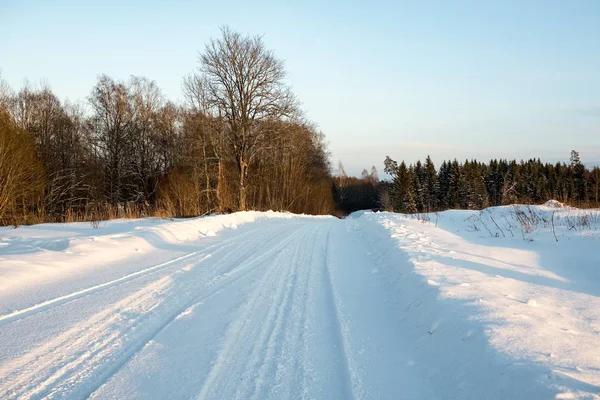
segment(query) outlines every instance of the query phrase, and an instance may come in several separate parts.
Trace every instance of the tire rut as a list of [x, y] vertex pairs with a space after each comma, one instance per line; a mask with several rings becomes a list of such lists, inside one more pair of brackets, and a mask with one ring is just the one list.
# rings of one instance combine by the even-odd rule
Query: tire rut
[[16, 310], [8, 314], [0, 315], [0, 327], [23, 319], [31, 316], [71, 302], [86, 296], [92, 295], [121, 285], [128, 282], [159, 272], [170, 267], [177, 266], [184, 261], [189, 263], [190, 261], [201, 262], [204, 255], [209, 252], [231, 246], [240, 239], [240, 236], [248, 236], [255, 233], [255, 229], [239, 236], [227, 239], [224, 241], [208, 247], [202, 250], [184, 255], [176, 258], [129, 274], [113, 280], [85, 288], [62, 296], [56, 297], [22, 309]]
[[[0, 369], [0, 383], [7, 398], [26, 397], [36, 398], [60, 396], [86, 397], [100, 386], [184, 310], [193, 304], [208, 298], [228, 285], [256, 270], [257, 265], [272, 253], [293, 240], [300, 233], [296, 231], [264, 253], [251, 257], [256, 248], [252, 241], [244, 242], [236, 249], [235, 256], [230, 252], [218, 259], [218, 255], [227, 249], [223, 246], [210, 256], [199, 262], [209, 259], [215, 261], [210, 280], [190, 276], [185, 279], [172, 275], [166, 276], [136, 292], [86, 321], [76, 326], [21, 357], [3, 365]], [[283, 229], [274, 229], [263, 237], [267, 244], [283, 234]], [[173, 292], [177, 297], [168, 295]]]

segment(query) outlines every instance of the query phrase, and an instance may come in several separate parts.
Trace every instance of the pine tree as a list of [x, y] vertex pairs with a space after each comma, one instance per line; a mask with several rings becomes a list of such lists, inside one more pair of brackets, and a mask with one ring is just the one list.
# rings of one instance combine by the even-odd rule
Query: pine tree
[[466, 193], [466, 208], [471, 209], [481, 209], [487, 206], [487, 192], [484, 179], [479, 164], [475, 159], [470, 162], [466, 162], [464, 167], [465, 171], [465, 177], [464, 181], [467, 186]]
[[497, 206], [501, 204], [500, 198], [502, 183], [502, 175], [500, 169], [500, 163], [495, 159], [490, 161], [485, 178], [486, 187], [490, 204], [494, 206]]
[[450, 165], [450, 184], [448, 196], [448, 207], [452, 209], [459, 209], [464, 205], [460, 203], [462, 199], [461, 194], [464, 190], [464, 181], [462, 175], [462, 165], [458, 163], [458, 162], [455, 158]]
[[426, 212], [430, 212], [434, 211], [438, 209], [438, 203], [437, 199], [439, 188], [439, 184], [436, 172], [435, 167], [429, 155], [428, 155], [425, 161], [423, 183], [424, 181], [424, 192], [423, 201]]
[[386, 161], [386, 171], [392, 171], [393, 178], [405, 174], [410, 176], [410, 182], [402, 185], [411, 187], [412, 199], [408, 198], [406, 192], [399, 191], [397, 208], [403, 210], [412, 208], [413, 202], [417, 211], [428, 212], [441, 209], [480, 209], [491, 205], [495, 206], [519, 203], [530, 203], [539, 204], [551, 199], [556, 199], [562, 202], [577, 202], [582, 206], [589, 200], [595, 201], [596, 205], [600, 202], [600, 168], [597, 167], [590, 171], [582, 164], [578, 152], [572, 151], [570, 163], [544, 164], [539, 158], [519, 161], [502, 159], [492, 159], [488, 164], [469, 159], [461, 164], [455, 159], [451, 161], [443, 161], [437, 173], [431, 158], [427, 156], [425, 163], [418, 162], [413, 166], [408, 167], [404, 165], [402, 174], [399, 173], [400, 168], [397, 163], [388, 157]]
[[409, 169], [411, 172], [413, 180], [414, 198], [416, 206], [418, 212], [423, 212], [425, 208], [425, 199], [424, 176], [424, 170], [422, 164], [418, 160], [414, 167], [410, 165]]
[[444, 160], [441, 165], [438, 174], [438, 183], [437, 202], [439, 209], [444, 210], [449, 208], [449, 196], [451, 181], [450, 164]]
[[591, 198], [593, 198], [595, 202], [596, 207], [600, 207], [599, 199], [600, 201], [600, 169], [599, 167], [595, 167], [590, 174], [592, 183], [590, 186], [591, 190]]
[[417, 212], [414, 196], [414, 191], [413, 178], [411, 172], [404, 162], [401, 162], [396, 170], [396, 174], [393, 181], [393, 191], [392, 196], [394, 211], [405, 213], [413, 213]]
[[571, 163], [573, 179], [573, 196], [574, 200], [581, 202], [585, 202], [587, 199], [587, 183], [585, 177], [586, 170], [584, 165], [581, 163], [578, 152], [572, 149], [571, 154]]

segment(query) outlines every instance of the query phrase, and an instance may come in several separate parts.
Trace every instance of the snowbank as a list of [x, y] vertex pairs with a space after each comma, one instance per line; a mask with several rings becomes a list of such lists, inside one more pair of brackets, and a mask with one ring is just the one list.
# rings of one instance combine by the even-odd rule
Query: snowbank
[[564, 208], [565, 206], [564, 204], [556, 200], [549, 200], [542, 205], [548, 208]]
[[[600, 263], [600, 235], [594, 222], [581, 224], [579, 218], [597, 219], [599, 211], [558, 208], [552, 205], [495, 207], [481, 211], [445, 211], [427, 218], [388, 213], [365, 213], [353, 223], [374, 246], [373, 252], [386, 255], [388, 260], [408, 259], [410, 270], [384, 263], [377, 270], [401, 297], [397, 316], [405, 322], [407, 349], [412, 358], [410, 363], [432, 381], [440, 398], [600, 398]], [[552, 230], [552, 214], [559, 242], [555, 240]]]
[[[7, 306], [2, 302], [2, 295], [11, 292], [22, 292], [25, 288], [46, 285], [70, 275], [77, 274], [83, 278], [91, 269], [102, 268], [108, 273], [125, 274], [130, 271], [117, 261], [128, 260], [131, 269], [144, 265], [171, 259], [193, 250], [194, 244], [199, 240], [212, 237], [222, 231], [235, 230], [241, 225], [266, 219], [317, 218], [328, 218], [269, 211], [265, 212], [248, 211], [224, 215], [217, 215], [187, 219], [160, 219], [152, 218], [128, 220], [124, 219], [101, 222], [96, 229], [89, 223], [43, 224], [15, 228], [9, 227], [0, 227], [0, 309]], [[119, 269], [112, 272], [113, 266]]]
[[435, 225], [447, 231], [458, 232], [462, 235], [480, 238], [516, 238], [530, 241], [551, 239], [558, 242], [562, 237], [566, 240], [574, 236], [591, 236], [600, 238], [600, 209], [581, 209], [565, 206], [555, 201], [550, 201], [542, 205], [515, 205], [487, 208], [481, 211], [465, 210], [450, 210], [442, 212], [409, 216], [422, 222]]

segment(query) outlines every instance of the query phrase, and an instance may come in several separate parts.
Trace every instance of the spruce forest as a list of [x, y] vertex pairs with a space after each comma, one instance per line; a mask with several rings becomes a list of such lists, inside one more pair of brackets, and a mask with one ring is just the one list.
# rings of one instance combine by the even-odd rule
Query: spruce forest
[[524, 161], [493, 160], [486, 164], [475, 160], [442, 162], [437, 170], [431, 158], [409, 165], [386, 158], [384, 171], [392, 180], [380, 180], [376, 168], [365, 170], [360, 178], [347, 176], [341, 163], [335, 173], [331, 167], [325, 137], [303, 113], [299, 101], [285, 82], [286, 73], [283, 62], [264, 46], [261, 37], [242, 35], [225, 27], [220, 38], [211, 40], [199, 54], [197, 69], [182, 80], [182, 102], [167, 100], [157, 84], [148, 78], [133, 76], [123, 82], [101, 74], [84, 103], [61, 102], [47, 84], [37, 88], [27, 84], [16, 92], [0, 79], [0, 225], [14, 225], [44, 222], [91, 221], [124, 217], [185, 217], [242, 210], [278, 210], [299, 213], [344, 215], [360, 209], [378, 209], [409, 213], [431, 212], [447, 209], [474, 209], [516, 203], [540, 203], [552, 199], [582, 207], [599, 207], [600, 168], [587, 169], [573, 150], [569, 163], [548, 164], [535, 159]]
[[465, 209], [478, 210], [488, 207], [515, 204], [540, 204], [550, 200], [556, 200], [582, 208], [600, 207], [600, 168], [587, 169], [581, 161], [578, 152], [571, 151], [570, 163], [542, 163], [540, 159], [531, 159], [527, 161], [505, 160], [491, 160], [488, 164], [472, 160], [459, 162], [455, 159], [442, 162], [438, 170], [431, 158], [427, 156], [425, 162], [418, 161], [407, 166], [404, 161], [399, 163], [388, 156], [384, 161], [385, 171], [392, 180], [378, 180], [375, 166], [370, 173], [364, 169], [360, 179], [347, 176], [344, 172], [343, 165], [339, 165], [334, 187], [336, 204], [346, 213], [358, 210], [374, 208], [404, 213], [421, 213], [434, 212], [450, 209]]

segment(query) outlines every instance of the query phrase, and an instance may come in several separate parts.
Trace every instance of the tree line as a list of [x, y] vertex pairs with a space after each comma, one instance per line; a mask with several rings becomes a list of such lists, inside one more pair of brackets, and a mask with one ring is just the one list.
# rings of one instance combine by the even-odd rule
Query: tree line
[[26, 85], [15, 93], [0, 78], [0, 225], [52, 221], [96, 220], [116, 217], [159, 216], [194, 216], [208, 213], [255, 209], [285, 210], [299, 213], [328, 214], [334, 209], [330, 167], [324, 136], [303, 114], [296, 97], [285, 83], [286, 72], [282, 61], [267, 49], [260, 36], [245, 36], [224, 27], [219, 38], [210, 40], [199, 56], [198, 70], [183, 79], [183, 105], [167, 100], [154, 80], [133, 76], [124, 82], [105, 75], [100, 76], [85, 103], [61, 102], [47, 85], [36, 88]]
[[552, 199], [580, 207], [600, 207], [600, 168], [587, 169], [581, 161], [578, 152], [572, 150], [569, 164], [563, 163], [542, 163], [538, 158], [525, 161], [492, 160], [488, 163], [483, 163], [476, 160], [453, 161], [443, 161], [438, 170], [428, 155], [424, 163], [420, 161], [407, 166], [404, 161], [399, 163], [387, 156], [384, 162], [385, 172], [391, 176], [391, 181], [378, 189], [379, 200], [375, 207], [406, 213], [415, 213], [430, 212], [448, 209], [480, 209], [490, 206], [497, 206], [518, 203], [539, 204]]
[[348, 177], [340, 163], [337, 174], [332, 177], [325, 137], [303, 114], [298, 100], [285, 81], [286, 73], [283, 62], [267, 49], [260, 36], [246, 36], [224, 27], [220, 37], [210, 40], [199, 54], [197, 69], [183, 79], [182, 102], [176, 103], [166, 98], [156, 83], [148, 78], [132, 76], [126, 81], [103, 75], [99, 76], [86, 101], [79, 103], [62, 102], [46, 84], [34, 88], [27, 84], [15, 92], [0, 78], [0, 225], [68, 221], [92, 221], [120, 217], [164, 216], [183, 217], [251, 209], [260, 210], [270, 209], [313, 214], [344, 214], [363, 209], [383, 209], [409, 213], [437, 211], [452, 208], [474, 209], [514, 203], [539, 203], [551, 199], [580, 206], [599, 206], [600, 168], [586, 169], [576, 152], [572, 152], [570, 163], [544, 164], [538, 159], [525, 161], [491, 160], [488, 164], [472, 160], [443, 162], [437, 170], [430, 157], [411, 165], [386, 158], [384, 171], [393, 179], [380, 181], [375, 167], [357, 177]]
[[373, 166], [370, 171], [363, 169], [360, 178], [356, 177], [348, 176], [341, 161], [340, 160], [333, 182], [333, 191], [334, 201], [339, 212], [343, 215], [347, 215], [355, 211], [369, 209], [379, 209], [381, 201], [385, 199], [387, 182], [379, 180], [377, 168]]

